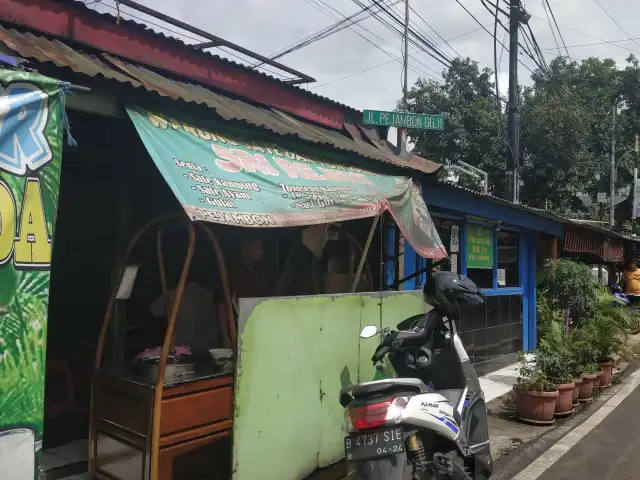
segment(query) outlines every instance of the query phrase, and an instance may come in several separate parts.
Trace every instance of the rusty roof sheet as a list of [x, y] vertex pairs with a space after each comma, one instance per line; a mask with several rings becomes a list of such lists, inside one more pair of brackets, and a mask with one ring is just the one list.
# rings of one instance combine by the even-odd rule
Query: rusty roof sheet
[[[379, 139], [376, 134], [373, 142], [372, 132], [366, 131], [367, 141], [361, 137], [357, 141], [337, 131], [309, 123], [301, 121], [278, 110], [261, 107], [216, 93], [200, 85], [180, 80], [174, 80], [147, 68], [104, 53], [99, 56], [89, 54], [76, 50], [57, 40], [50, 40], [44, 37], [9, 29], [5, 29], [0, 26], [0, 41], [24, 57], [34, 59], [40, 62], [50, 62], [59, 67], [71, 68], [74, 72], [95, 77], [99, 76], [144, 89], [175, 100], [205, 105], [214, 110], [222, 119], [240, 121], [264, 128], [280, 135], [294, 135], [301, 139], [317, 144], [328, 145], [345, 152], [354, 153], [369, 159], [385, 162], [393, 165], [426, 173], [432, 173], [440, 168], [439, 164], [411, 155], [404, 157], [396, 156], [385, 142]], [[353, 126], [349, 125], [347, 130], [353, 136]]]
[[81, 73], [93, 77], [100, 76], [124, 83], [128, 83], [135, 87], [141, 87], [140, 82], [107, 67], [95, 56], [76, 51], [58, 40], [51, 40], [28, 33], [22, 33], [12, 29], [5, 29], [0, 26], [0, 40], [9, 48], [19, 53], [22, 57], [34, 59], [43, 62], [50, 62], [59, 67], [68, 67], [77, 73]]

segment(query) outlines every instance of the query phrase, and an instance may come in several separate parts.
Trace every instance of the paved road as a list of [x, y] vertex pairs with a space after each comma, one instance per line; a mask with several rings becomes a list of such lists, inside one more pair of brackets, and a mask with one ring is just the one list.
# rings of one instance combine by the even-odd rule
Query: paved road
[[536, 480], [635, 480], [640, 479], [640, 386], [632, 391], [621, 403], [594, 428], [581, 439], [553, 465]]

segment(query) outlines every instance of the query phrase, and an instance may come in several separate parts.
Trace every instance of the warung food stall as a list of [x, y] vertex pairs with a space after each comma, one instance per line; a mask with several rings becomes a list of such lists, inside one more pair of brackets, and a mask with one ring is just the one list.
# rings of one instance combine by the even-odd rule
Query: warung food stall
[[[423, 309], [421, 297], [413, 292], [356, 292], [368, 249], [383, 214], [392, 218], [420, 256], [437, 259], [447, 256], [423, 201], [419, 186], [410, 178], [382, 174], [347, 165], [328, 162], [243, 135], [221, 135], [205, 121], [158, 113], [132, 106], [126, 110], [151, 157], [185, 211], [186, 216], [156, 219], [140, 231], [132, 240], [121, 264], [121, 282], [112, 292], [99, 339], [92, 388], [90, 435], [90, 473], [98, 478], [120, 479], [225, 478], [243, 479], [301, 479], [318, 468], [336, 463], [343, 455], [343, 412], [337, 401], [340, 388], [375, 376], [369, 359], [373, 343], [358, 345], [361, 326], [372, 323], [387, 327]], [[227, 265], [217, 236], [236, 227], [271, 229], [318, 225], [322, 227], [304, 230], [288, 256], [288, 272], [282, 280], [285, 296], [299, 280], [315, 276], [314, 244], [326, 242], [328, 224], [371, 218], [368, 236], [356, 265], [350, 264], [345, 293], [328, 295], [312, 289], [305, 295], [234, 299], [229, 288]], [[209, 325], [219, 333], [203, 357], [179, 342], [177, 334], [185, 316], [181, 309], [191, 273], [200, 266], [194, 256], [201, 248], [213, 250], [218, 267], [222, 305]], [[125, 349], [130, 333], [116, 317], [135, 324], [137, 314], [125, 306], [140, 284], [144, 263], [156, 263], [164, 295], [159, 308], [167, 319], [166, 327], [135, 361]], [[172, 280], [166, 265], [181, 263]], [[166, 240], [173, 235], [182, 238], [181, 248]], [[105, 348], [118, 348], [121, 352], [106, 359]], [[296, 257], [295, 251], [307, 251], [307, 257]], [[199, 336], [206, 338], [206, 327], [200, 327]]]

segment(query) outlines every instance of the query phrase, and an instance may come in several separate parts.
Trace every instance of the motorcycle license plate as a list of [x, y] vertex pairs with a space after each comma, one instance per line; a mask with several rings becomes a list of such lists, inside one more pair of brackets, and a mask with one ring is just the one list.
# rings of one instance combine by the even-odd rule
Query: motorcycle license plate
[[345, 456], [347, 460], [362, 460], [376, 458], [400, 453], [404, 452], [404, 444], [402, 427], [395, 427], [380, 430], [361, 432], [345, 437], [344, 441], [345, 449]]

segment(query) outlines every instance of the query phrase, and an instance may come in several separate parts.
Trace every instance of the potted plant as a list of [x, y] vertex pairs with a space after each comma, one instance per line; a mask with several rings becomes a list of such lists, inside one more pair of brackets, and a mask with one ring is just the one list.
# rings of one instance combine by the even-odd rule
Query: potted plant
[[533, 360], [527, 359], [524, 353], [521, 353], [520, 358], [521, 365], [520, 370], [520, 375], [514, 388], [516, 399], [516, 418], [526, 423], [534, 425], [551, 425], [554, 421], [554, 417], [558, 395], [558, 391], [553, 383], [552, 384], [541, 369], [537, 360]]
[[575, 409], [579, 404], [579, 399], [580, 389], [583, 382], [583, 378], [581, 377], [579, 373], [575, 373], [577, 369], [572, 365], [572, 373], [574, 386], [573, 397], [573, 401], [572, 405]]
[[597, 362], [601, 368], [599, 388], [606, 388], [611, 385], [614, 362], [614, 358], [625, 351], [628, 332], [633, 322], [633, 316], [625, 309], [617, 305], [618, 299], [606, 291], [600, 291], [598, 314], [584, 327], [590, 331], [590, 338], [597, 356]]
[[595, 346], [595, 331], [590, 321], [588, 323], [579, 328], [574, 330], [571, 335], [572, 339], [571, 348], [573, 357], [576, 363], [574, 374], [578, 374], [582, 379], [578, 396], [579, 403], [592, 402], [594, 390], [594, 384], [597, 378], [597, 372], [601, 371], [597, 362], [598, 356], [598, 352]]
[[574, 411], [573, 406], [573, 401], [575, 385], [571, 368], [573, 363], [573, 355], [559, 323], [555, 322], [548, 327], [544, 337], [540, 339], [540, 345], [536, 355], [536, 361], [541, 371], [550, 382], [555, 385], [558, 392], [555, 413], [556, 418], [570, 415]]

